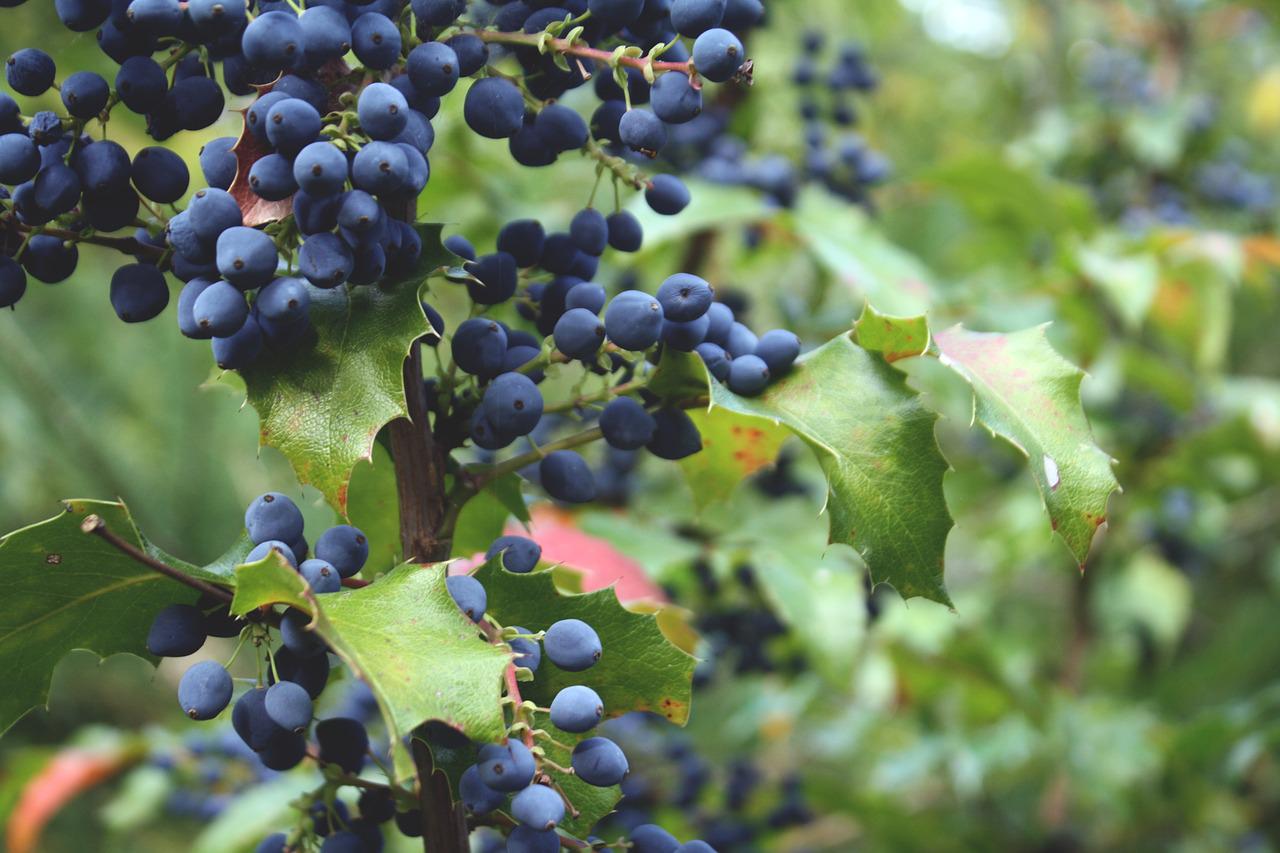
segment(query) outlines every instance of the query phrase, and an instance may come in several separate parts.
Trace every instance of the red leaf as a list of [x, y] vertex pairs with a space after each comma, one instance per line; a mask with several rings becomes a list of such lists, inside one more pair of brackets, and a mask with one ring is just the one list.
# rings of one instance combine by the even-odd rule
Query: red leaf
[[125, 750], [117, 749], [106, 750], [68, 749], [59, 753], [25, 786], [8, 822], [5, 837], [7, 849], [12, 853], [32, 853], [38, 849], [42, 830], [64, 805], [80, 793], [110, 778], [136, 761], [137, 756]]
[[280, 220], [292, 213], [292, 197], [279, 201], [267, 201], [258, 196], [249, 185], [249, 172], [255, 162], [272, 152], [268, 146], [258, 141], [248, 130], [247, 122], [243, 122], [244, 110], [242, 114], [242, 132], [233, 149], [237, 162], [237, 171], [229, 191], [240, 207], [244, 226], [254, 227]]
[[618, 597], [623, 603], [642, 599], [664, 602], [668, 599], [659, 586], [649, 579], [642, 566], [606, 540], [586, 533], [577, 528], [574, 515], [549, 507], [536, 507], [532, 513], [531, 534], [514, 528], [508, 532], [530, 536], [543, 548], [543, 559], [552, 563], [562, 563], [582, 573], [584, 591], [588, 592], [615, 584]]

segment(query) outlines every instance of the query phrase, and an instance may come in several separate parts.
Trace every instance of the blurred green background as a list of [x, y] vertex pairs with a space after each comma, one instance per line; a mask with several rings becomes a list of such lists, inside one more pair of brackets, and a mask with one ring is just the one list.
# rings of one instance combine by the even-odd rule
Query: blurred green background
[[[769, 642], [774, 671], [734, 674], [732, 649], [698, 692], [689, 736], [718, 770], [699, 803], [664, 815], [674, 827], [716, 810], [727, 761], [749, 757], [773, 780], [799, 771], [815, 821], [790, 831], [761, 831], [752, 850], [1271, 850], [1280, 847], [1280, 306], [1275, 194], [1280, 141], [1280, 5], [1185, 1], [1077, 2], [1046, 0], [767, 0], [771, 22], [750, 40], [756, 82], [732, 122], [752, 156], [783, 155], [801, 169], [806, 145], [792, 73], [806, 29], [824, 32], [827, 64], [843, 39], [863, 45], [882, 85], [857, 101], [859, 133], [894, 162], [894, 176], [859, 209], [809, 184], [791, 209], [774, 209], [755, 190], [698, 183], [687, 213], [665, 222], [643, 212], [648, 238], [640, 256], [607, 258], [602, 284], [630, 275], [650, 289], [678, 267], [694, 265], [721, 290], [750, 300], [753, 325], [788, 324], [813, 344], [846, 329], [867, 297], [889, 314], [928, 308], [934, 324], [1004, 331], [1048, 321], [1053, 344], [1092, 374], [1082, 389], [1099, 444], [1115, 457], [1124, 492], [1112, 498], [1110, 521], [1082, 576], [1049, 529], [1020, 454], [969, 425], [969, 395], [933, 364], [910, 365], [911, 379], [945, 415], [937, 435], [954, 468], [945, 485], [957, 526], [948, 543], [948, 582], [957, 610], [878, 593], [868, 608], [859, 561], [842, 547], [826, 548], [818, 475], [798, 447], [787, 448], [805, 493], [769, 500], [751, 486], [699, 517], [669, 468], [644, 464], [630, 510], [584, 512], [580, 526], [619, 545], [694, 612], [713, 613], [748, 601], [773, 613], [790, 630]], [[212, 559], [237, 535], [246, 501], [268, 487], [300, 496], [317, 524], [330, 514], [273, 450], [257, 451], [257, 419], [231, 385], [214, 382], [207, 345], [180, 337], [170, 311], [139, 327], [117, 322], [106, 299], [114, 257], [84, 250], [77, 275], [56, 287], [37, 284], [0, 323], [0, 530], [52, 516], [61, 497], [124, 497], [149, 538], [191, 562]], [[514, 166], [503, 146], [466, 132], [457, 97], [445, 99], [420, 214], [488, 249], [502, 221], [528, 214], [560, 227], [587, 201], [591, 166], [572, 157], [541, 171]], [[122, 657], [99, 666], [88, 655], [63, 664], [47, 711], [30, 714], [0, 744], [0, 815], [51, 750], [73, 738], [97, 744], [174, 723], [171, 674]], [[53, 821], [41, 850], [112, 850], [236, 849], [200, 820], [165, 813], [163, 786], [135, 772], [78, 798]], [[60, 30], [48, 1], [3, 11], [0, 54], [32, 43], [53, 49], [60, 67], [113, 72], [90, 39]], [[220, 127], [169, 142], [192, 161], [202, 139], [236, 132], [232, 115]], [[112, 134], [133, 150], [147, 143], [138, 124], [112, 121]], [[689, 569], [700, 558], [722, 584], [710, 597]], [[760, 587], [746, 590], [733, 577], [744, 562], [754, 567]], [[570, 95], [566, 102], [587, 112], [592, 100]]]

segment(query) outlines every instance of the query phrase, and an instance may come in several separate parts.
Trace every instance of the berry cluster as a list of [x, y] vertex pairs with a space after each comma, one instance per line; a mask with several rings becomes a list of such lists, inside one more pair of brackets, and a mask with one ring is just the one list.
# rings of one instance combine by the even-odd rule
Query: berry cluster
[[[466, 260], [471, 299], [486, 305], [517, 298], [518, 313], [551, 341], [548, 349], [537, 335], [489, 317], [470, 317], [447, 335], [444, 320], [429, 304], [423, 304], [439, 339], [449, 337], [452, 365], [477, 382], [474, 390], [454, 381], [450, 395], [443, 394], [439, 377], [425, 380], [437, 420], [465, 418], [466, 435], [479, 448], [492, 452], [554, 424], [539, 388], [547, 363], [579, 362], [589, 371], [620, 378], [592, 403], [603, 403], [598, 418], [599, 434], [613, 450], [625, 452], [646, 448], [663, 459], [679, 459], [698, 451], [702, 445], [692, 421], [679, 408], [664, 406], [643, 389], [653, 367], [647, 357], [662, 348], [698, 353], [711, 375], [740, 395], [755, 395], [789, 370], [801, 350], [797, 336], [782, 329], [756, 336], [725, 303], [715, 301], [712, 285], [695, 275], [680, 273], [665, 279], [654, 296], [631, 288], [610, 297], [604, 287], [582, 277], [593, 273], [598, 257], [622, 229], [631, 229], [636, 221], [625, 212], [606, 217], [589, 206], [574, 216], [569, 231], [549, 234], [537, 219], [509, 221], [498, 234], [496, 252], [479, 257], [471, 243], [455, 234], [445, 244]], [[549, 450], [539, 461], [537, 474], [544, 489], [554, 498], [575, 504], [596, 499], [598, 492], [587, 462], [570, 448]]]
[[[199, 651], [208, 637], [236, 637], [267, 649], [266, 668], [260, 667], [258, 680], [233, 703], [234, 681], [226, 665], [208, 659], [190, 666], [179, 681], [178, 699], [183, 712], [193, 720], [212, 720], [232, 705], [231, 724], [242, 745], [223, 746], [230, 756], [244, 758], [244, 747], [257, 757], [257, 773], [289, 770], [310, 757], [355, 779], [364, 767], [371, 743], [367, 725], [377, 707], [363, 684], [345, 698], [343, 713], [317, 720], [315, 704], [329, 680], [331, 665], [326, 643], [310, 629], [308, 616], [294, 609], [253, 621], [234, 619], [226, 606], [169, 605], [155, 615], [146, 648], [157, 656], [184, 657]], [[459, 799], [477, 817], [503, 807], [518, 823], [508, 840], [508, 850], [555, 850], [561, 846], [556, 828], [566, 815], [566, 799], [544, 770], [546, 758], [536, 739], [551, 736], [532, 723], [541, 714], [560, 732], [584, 736], [601, 723], [606, 709], [599, 695], [586, 685], [561, 688], [547, 709], [524, 703], [513, 713], [510, 739], [501, 744], [480, 744], [477, 761], [461, 777]], [[268, 492], [254, 500], [246, 511], [245, 526], [253, 545], [244, 562], [253, 563], [275, 553], [297, 569], [315, 594], [332, 593], [364, 567], [369, 546], [360, 530], [343, 524], [329, 529], [316, 540], [315, 557], [309, 559], [301, 511], [286, 495]], [[468, 574], [447, 577], [448, 593], [486, 641], [505, 645], [514, 655], [513, 666], [535, 677], [544, 656], [563, 672], [584, 672], [600, 661], [603, 649], [597, 632], [580, 619], [562, 619], [537, 632], [518, 626], [501, 627], [486, 615], [487, 595], [482, 584]], [[412, 809], [398, 810], [393, 790], [376, 786], [363, 792], [355, 819], [338, 800], [315, 801], [301, 834], [275, 833], [263, 841], [258, 851], [294, 850], [303, 834], [322, 838], [321, 851], [377, 851], [383, 844], [381, 825], [393, 818], [402, 834], [420, 836], [422, 813]], [[610, 739], [594, 735], [575, 742], [569, 762], [574, 776], [600, 788], [618, 785], [630, 770], [623, 751]], [[521, 536], [503, 536], [493, 542], [486, 556], [511, 573], [534, 571], [542, 555], [537, 542]], [[272, 652], [273, 633], [282, 647]]]
[[[377, 283], [386, 274], [411, 267], [422, 248], [405, 215], [430, 177], [428, 153], [435, 139], [430, 120], [463, 77], [473, 77], [462, 107], [468, 127], [486, 138], [507, 139], [517, 162], [544, 166], [574, 148], [592, 153], [630, 185], [645, 189], [655, 209], [674, 214], [687, 202], [687, 191], [673, 178], [650, 180], [600, 149], [584, 119], [553, 100], [592, 77], [587, 64], [609, 66], [618, 80], [652, 81], [660, 102], [700, 102], [702, 80], [722, 82], [750, 71], [741, 42], [727, 27], [745, 31], [763, 15], [758, 0], [682, 0], [654, 5], [633, 0], [570, 0], [563, 5], [508, 3], [498, 8], [456, 0], [382, 0], [309, 4], [303, 11], [288, 3], [156, 0], [69, 0], [56, 4], [65, 26], [79, 33], [97, 28], [100, 48], [121, 66], [112, 85], [94, 72], [75, 72], [58, 84], [54, 59], [38, 48], [21, 49], [6, 61], [6, 79], [14, 93], [35, 98], [57, 85], [66, 114], [44, 111], [28, 117], [7, 94], [0, 98], [0, 182], [7, 212], [0, 276], [0, 306], [13, 306], [25, 293], [27, 273], [46, 283], [64, 280], [77, 267], [77, 242], [100, 242], [134, 254], [138, 262], [120, 268], [112, 278], [110, 301], [128, 323], [149, 320], [168, 306], [165, 268], [187, 283], [178, 301], [179, 326], [191, 338], [213, 339], [215, 358], [226, 369], [248, 366], [266, 346], [293, 347], [307, 340], [308, 289]], [[160, 147], [145, 148], [132, 158], [118, 143], [86, 134], [89, 122], [105, 124], [118, 104], [144, 116], [155, 140], [214, 124], [226, 106], [217, 68], [232, 95], [259, 95], [246, 109], [243, 137], [213, 139], [200, 154], [206, 186], [184, 210], [165, 216], [189, 189], [188, 168], [175, 153]], [[622, 140], [633, 149], [652, 153], [661, 148], [667, 123], [684, 120], [686, 109], [632, 107], [628, 92], [603, 73], [595, 85], [604, 100], [593, 122], [595, 138]], [[496, 68], [509, 54], [521, 73], [513, 76]], [[101, 237], [133, 226], [133, 238]]]
[[[324, 690], [330, 672], [323, 643], [307, 629], [309, 620], [299, 611], [289, 611], [280, 619], [278, 627], [283, 649], [271, 656], [269, 678], [274, 684], [247, 692], [237, 701], [233, 717], [236, 730], [269, 769], [286, 769], [300, 762], [305, 751], [305, 741], [301, 734], [311, 723], [314, 699]], [[245, 513], [245, 526], [254, 545], [245, 558], [246, 563], [258, 562], [275, 552], [300, 573], [315, 594], [337, 592], [343, 580], [361, 571], [370, 552], [363, 532], [346, 524], [327, 529], [316, 542], [315, 556], [310, 558], [302, 514], [294, 502], [282, 493], [266, 493], [253, 501]], [[164, 657], [184, 657], [199, 651], [208, 637], [239, 637], [262, 644], [267, 629], [231, 617], [225, 605], [211, 608], [194, 605], [169, 604], [155, 616], [146, 642], [150, 653]], [[196, 721], [216, 718], [230, 704], [234, 684], [228, 668], [214, 661], [202, 661], [189, 668], [179, 681], [178, 700], [185, 714]]]

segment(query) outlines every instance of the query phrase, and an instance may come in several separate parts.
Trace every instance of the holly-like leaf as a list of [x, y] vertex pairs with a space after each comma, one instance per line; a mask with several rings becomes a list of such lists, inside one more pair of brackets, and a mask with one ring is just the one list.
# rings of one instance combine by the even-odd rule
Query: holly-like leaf
[[941, 362], [962, 376], [974, 389], [974, 415], [994, 434], [1007, 440], [1026, 455], [1050, 517], [1053, 529], [1062, 537], [1079, 563], [1083, 564], [1097, 530], [1105, 522], [1109, 495], [1118, 487], [1108, 455], [1095, 445], [1081, 403], [1079, 389], [1084, 372], [1061, 357], [1049, 344], [1042, 326], [1011, 333], [977, 333], [957, 326], [935, 335], [933, 344]]
[[895, 317], [882, 314], [867, 302], [862, 314], [855, 324], [854, 334], [858, 345], [869, 351], [878, 353], [889, 363], [906, 358], [922, 355], [929, 349], [930, 334], [926, 317], [922, 315], [910, 317]]
[[356, 462], [370, 459], [374, 440], [381, 426], [406, 414], [402, 366], [413, 341], [430, 329], [419, 302], [419, 290], [428, 273], [452, 257], [441, 247], [439, 225], [417, 226], [424, 246], [415, 273], [379, 287], [311, 289], [311, 320], [319, 338], [314, 347], [275, 352], [242, 371], [250, 402], [260, 415], [260, 443], [278, 448], [291, 462], [300, 482], [316, 486], [339, 514], [346, 515], [349, 479]]
[[522, 684], [522, 695], [546, 707], [562, 687], [582, 683], [593, 688], [601, 697], [608, 717], [638, 710], [652, 711], [680, 725], [687, 721], [690, 709], [692, 673], [697, 660], [666, 640], [654, 615], [629, 611], [620, 604], [612, 587], [580, 595], [566, 595], [556, 588], [550, 571], [519, 574], [508, 572], [490, 560], [474, 575], [486, 588], [489, 614], [503, 626], [520, 626], [533, 631], [546, 630], [553, 622], [576, 617], [592, 626], [599, 635], [603, 649], [601, 659], [587, 671], [574, 673], [559, 669], [544, 656], [534, 681]]
[[6, 689], [0, 697], [0, 735], [30, 710], [46, 703], [52, 674], [59, 661], [73, 649], [87, 649], [102, 657], [127, 652], [154, 661], [144, 646], [153, 615], [169, 603], [194, 603], [199, 593], [138, 563], [98, 537], [84, 533], [79, 526], [87, 515], [97, 514], [108, 528], [126, 541], [201, 579], [218, 582], [220, 575], [166, 557], [140, 535], [126, 507], [122, 503], [72, 500], [58, 516], [8, 534], [0, 540], [0, 581], [7, 592], [0, 601], [0, 671], [6, 672]]
[[952, 521], [944, 499], [942, 481], [948, 467], [934, 437], [935, 414], [924, 407], [919, 395], [907, 386], [904, 376], [880, 358], [855, 345], [847, 333], [804, 355], [789, 372], [755, 398], [739, 397], [718, 382], [711, 385], [711, 405], [782, 424], [804, 440], [817, 455], [828, 480], [829, 541], [849, 544], [863, 556], [874, 581], [891, 583], [903, 597], [922, 596], [950, 606], [943, 580], [944, 547]]
[[231, 610], [240, 615], [266, 604], [286, 604], [313, 615], [313, 627], [375, 695], [393, 743], [427, 720], [439, 720], [480, 741], [498, 741], [506, 733], [500, 701], [501, 677], [511, 659], [510, 653], [480, 639], [476, 628], [459, 610], [445, 587], [445, 567], [404, 563], [367, 586], [313, 597], [299, 574], [280, 562], [269, 560], [237, 568], [237, 589]]
[[699, 510], [711, 504], [726, 500], [737, 486], [753, 473], [774, 462], [789, 433], [785, 428], [715, 406], [709, 410], [692, 410], [688, 411], [702, 437], [702, 451], [682, 459], [679, 463]]

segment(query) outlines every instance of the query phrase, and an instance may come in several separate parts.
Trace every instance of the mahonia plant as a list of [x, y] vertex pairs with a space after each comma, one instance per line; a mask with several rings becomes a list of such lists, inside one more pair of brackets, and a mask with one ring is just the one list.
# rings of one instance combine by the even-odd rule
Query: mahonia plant
[[[700, 117], [707, 85], [748, 86], [753, 68], [743, 44], [764, 15], [759, 0], [566, 0], [562, 3], [395, 0], [56, 0], [57, 13], [70, 31], [91, 32], [119, 69], [112, 82], [89, 70], [62, 74], [44, 49], [27, 47], [7, 58], [0, 108], [0, 304], [21, 311], [29, 277], [52, 284], [72, 275], [83, 243], [131, 256], [110, 275], [110, 305], [125, 323], [152, 321], [169, 307], [171, 278], [182, 282], [173, 312], [184, 336], [210, 342], [217, 367], [240, 374], [266, 443], [278, 447], [346, 523], [351, 471], [383, 441], [397, 477], [400, 566], [374, 565], [364, 531], [342, 522], [309, 541], [300, 510], [285, 493], [264, 493], [246, 509], [244, 534], [215, 564], [199, 567], [161, 552], [140, 533], [123, 504], [69, 501], [63, 514], [0, 539], [0, 569], [9, 583], [0, 660], [23, 662], [21, 679], [0, 702], [2, 729], [45, 700], [53, 667], [71, 649], [186, 658], [212, 638], [239, 638], [231, 659], [250, 648], [257, 673], [241, 691], [227, 663], [204, 658], [183, 673], [176, 698], [192, 721], [227, 718], [258, 772], [314, 764], [320, 783], [296, 803], [296, 820], [263, 840], [258, 850], [378, 851], [390, 826], [434, 851], [462, 851], [477, 826], [499, 829], [512, 852], [594, 847], [590, 828], [613, 808], [629, 765], [622, 748], [594, 731], [603, 719], [643, 709], [678, 724], [688, 719], [694, 658], [665, 635], [655, 615], [623, 609], [612, 590], [569, 594], [526, 536], [498, 536], [478, 566], [448, 563], [467, 504], [483, 496], [526, 523], [524, 482], [563, 504], [587, 504], [618, 485], [640, 451], [681, 465], [697, 495], [722, 490], [768, 463], [787, 434], [810, 445], [829, 480], [830, 540], [854, 546], [877, 581], [948, 604], [941, 559], [951, 521], [941, 491], [946, 464], [932, 435], [935, 418], [892, 363], [908, 357], [935, 356], [973, 385], [977, 417], [1028, 454], [1054, 526], [1082, 561], [1114, 487], [1109, 460], [1092, 444], [1077, 394], [1081, 373], [1054, 354], [1039, 329], [1009, 335], [930, 331], [924, 318], [888, 318], [869, 306], [852, 331], [807, 351], [790, 330], [751, 330], [700, 276], [674, 271], [652, 294], [635, 288], [612, 294], [595, 282], [604, 255], [641, 249], [643, 225], [621, 202], [623, 188], [640, 192], [655, 214], [677, 216], [691, 200], [679, 175], [647, 172], [680, 127]], [[597, 185], [570, 222], [508, 221], [489, 252], [417, 219], [417, 199], [429, 182], [434, 118], [446, 98], [458, 98], [466, 127], [483, 139], [505, 141], [516, 163], [536, 169], [574, 151], [595, 162]], [[206, 140], [197, 163], [204, 185], [191, 193], [189, 165], [161, 143], [131, 153], [106, 135], [117, 110], [139, 113], [156, 143], [215, 124], [231, 95], [243, 99], [241, 135]], [[619, 840], [638, 852], [711, 849], [644, 824]], [[837, 68], [843, 88], [870, 88], [859, 57], [846, 51]], [[861, 160], [861, 177], [841, 190], [852, 198], [884, 175], [878, 162]], [[559, 99], [587, 87], [598, 101], [589, 121]], [[467, 295], [465, 318], [437, 309], [451, 289]], [[602, 441], [607, 465], [596, 472], [579, 450]], [[28, 110], [53, 87], [61, 109]], [[613, 184], [611, 209], [594, 206], [603, 181]], [[336, 704], [316, 705], [332, 679], [342, 694]], [[543, 396], [550, 374], [576, 379]], [[359, 790], [355, 812], [337, 792]]]

